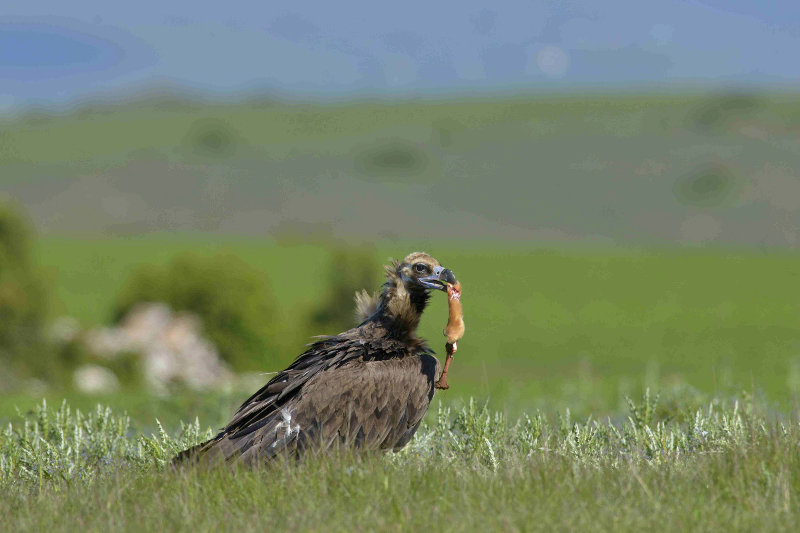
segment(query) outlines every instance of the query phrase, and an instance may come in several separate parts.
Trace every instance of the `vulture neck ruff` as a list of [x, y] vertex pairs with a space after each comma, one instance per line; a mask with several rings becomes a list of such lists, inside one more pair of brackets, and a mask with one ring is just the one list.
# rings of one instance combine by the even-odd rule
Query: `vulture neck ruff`
[[398, 266], [396, 262], [391, 266], [386, 266], [387, 280], [384, 284], [374, 318], [382, 322], [389, 331], [396, 336], [403, 338], [416, 338], [416, 331], [422, 314], [428, 302], [430, 295], [428, 291], [421, 287], [415, 286], [411, 288], [407, 287], [398, 271]]

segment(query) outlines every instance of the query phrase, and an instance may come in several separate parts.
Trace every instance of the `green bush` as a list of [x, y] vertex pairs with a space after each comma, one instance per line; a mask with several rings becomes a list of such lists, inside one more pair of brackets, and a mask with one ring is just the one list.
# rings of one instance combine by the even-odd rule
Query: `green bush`
[[335, 334], [353, 327], [356, 323], [353, 300], [356, 292], [364, 288], [370, 293], [379, 287], [378, 276], [381, 270], [376, 262], [373, 250], [366, 248], [342, 248], [331, 251], [331, 261], [329, 269], [328, 291], [321, 304], [311, 316], [311, 324], [315, 334]]
[[42, 377], [50, 377], [58, 373], [43, 340], [43, 334], [48, 308], [47, 290], [42, 276], [35, 266], [32, 255], [32, 233], [30, 225], [20, 210], [7, 203], [0, 201], [0, 365], [8, 367], [12, 372], [22, 375]]
[[236, 370], [258, 370], [270, 365], [270, 337], [273, 332], [274, 309], [264, 274], [230, 253], [211, 257], [183, 254], [166, 265], [145, 265], [134, 271], [122, 290], [115, 307], [115, 319], [119, 320], [138, 302], [164, 302], [177, 311], [189, 311], [199, 316], [203, 322], [205, 334], [217, 347], [222, 357]]

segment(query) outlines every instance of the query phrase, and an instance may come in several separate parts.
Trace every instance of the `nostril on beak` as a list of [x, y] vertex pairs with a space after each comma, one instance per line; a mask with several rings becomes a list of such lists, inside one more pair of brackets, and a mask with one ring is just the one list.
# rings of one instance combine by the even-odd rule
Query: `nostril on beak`
[[452, 284], [456, 283], [456, 279], [454, 275], [450, 269], [444, 269], [439, 276], [439, 279], [448, 283]]

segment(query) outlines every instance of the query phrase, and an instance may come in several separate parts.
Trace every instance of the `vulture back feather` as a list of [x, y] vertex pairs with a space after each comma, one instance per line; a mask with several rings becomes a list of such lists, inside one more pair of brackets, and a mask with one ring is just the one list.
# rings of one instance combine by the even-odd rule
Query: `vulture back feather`
[[356, 294], [356, 313], [362, 324], [338, 335], [319, 339], [285, 369], [278, 373], [241, 405], [227, 425], [211, 440], [181, 452], [172, 462], [213, 458], [254, 464], [280, 455], [299, 456], [311, 449], [326, 450], [337, 447], [385, 450], [398, 450], [407, 444], [417, 430], [435, 393], [434, 383], [440, 371], [439, 363], [425, 343], [416, 336], [416, 328], [432, 287], [431, 273], [443, 270], [437, 261], [427, 254], [415, 253], [387, 268], [387, 279], [380, 294], [370, 296], [366, 291]]

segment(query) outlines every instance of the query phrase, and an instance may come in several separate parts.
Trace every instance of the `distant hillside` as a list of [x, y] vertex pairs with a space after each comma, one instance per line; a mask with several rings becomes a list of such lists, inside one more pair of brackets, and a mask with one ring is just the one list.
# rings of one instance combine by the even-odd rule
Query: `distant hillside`
[[88, 106], [63, 117], [38, 114], [0, 123], [0, 188], [25, 204], [44, 233], [120, 235], [168, 230], [316, 238], [430, 238], [672, 243], [676, 242], [800, 246], [800, 97], [729, 94], [712, 96], [564, 97], [446, 102], [363, 103], [334, 106], [286, 105], [267, 102], [230, 105], [205, 105], [179, 100]]

